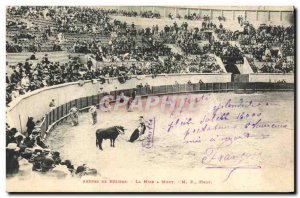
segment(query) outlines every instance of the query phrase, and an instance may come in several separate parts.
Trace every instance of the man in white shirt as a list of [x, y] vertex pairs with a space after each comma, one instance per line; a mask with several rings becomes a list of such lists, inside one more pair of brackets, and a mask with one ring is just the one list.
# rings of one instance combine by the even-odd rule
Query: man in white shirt
[[21, 86], [25, 88], [26, 90], [30, 84], [30, 81], [28, 75], [26, 75], [22, 78], [21, 82]]
[[90, 107], [89, 112], [91, 113], [93, 122], [93, 125], [97, 123], [97, 108], [95, 103], [94, 105]]
[[72, 122], [72, 126], [75, 126], [79, 124], [78, 122], [78, 118], [79, 110], [76, 106], [77, 105], [73, 105], [73, 106], [69, 111]]
[[140, 116], [138, 121], [139, 125], [138, 127], [139, 131], [139, 140], [143, 140], [142, 134], [143, 135], [144, 135], [146, 128], [145, 121], [143, 117], [144, 116]]
[[52, 101], [49, 103], [50, 111], [54, 110], [56, 108], [55, 101], [53, 98]]

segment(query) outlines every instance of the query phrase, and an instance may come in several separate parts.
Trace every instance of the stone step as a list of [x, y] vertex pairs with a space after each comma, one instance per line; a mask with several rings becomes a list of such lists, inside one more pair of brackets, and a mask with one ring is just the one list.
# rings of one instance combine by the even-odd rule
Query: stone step
[[[68, 62], [69, 53], [65, 51], [60, 51], [58, 52], [37, 52], [36, 55], [35, 55], [38, 60], [42, 60], [42, 58], [46, 55], [44, 54], [48, 54], [48, 57], [50, 61]], [[22, 53], [7, 53], [6, 60], [7, 64], [10, 65], [14, 65], [20, 62], [24, 63], [26, 59], [31, 58], [29, 57], [33, 54], [29, 52], [24, 52]]]

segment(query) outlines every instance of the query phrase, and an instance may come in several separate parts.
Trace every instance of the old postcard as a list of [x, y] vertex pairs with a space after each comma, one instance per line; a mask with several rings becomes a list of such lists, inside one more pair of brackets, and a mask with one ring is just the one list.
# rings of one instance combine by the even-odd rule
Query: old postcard
[[191, 7], [157, 6], [19, 6], [6, 6], [6, 188], [8, 192], [282, 192], [295, 192], [295, 150], [294, 104], [295, 44], [294, 7], [255, 6], [251, 7], [241, 6], [195, 6]]

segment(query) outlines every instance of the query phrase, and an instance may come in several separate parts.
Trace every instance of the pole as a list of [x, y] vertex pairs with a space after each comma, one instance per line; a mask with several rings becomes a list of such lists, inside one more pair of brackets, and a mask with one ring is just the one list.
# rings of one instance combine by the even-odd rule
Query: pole
[[19, 113], [19, 120], [21, 132], [22, 134], [22, 125], [20, 115]]

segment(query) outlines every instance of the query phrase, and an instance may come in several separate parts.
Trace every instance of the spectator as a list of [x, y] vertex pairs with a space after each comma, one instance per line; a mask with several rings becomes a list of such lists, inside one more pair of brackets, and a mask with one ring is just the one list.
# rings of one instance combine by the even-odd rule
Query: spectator
[[35, 57], [35, 52], [30, 56], [30, 60], [37, 60], [36, 55]]
[[87, 62], [87, 66], [90, 71], [92, 69], [90, 68], [94, 65], [93, 64], [91, 60], [91, 58], [89, 58], [89, 60]]
[[27, 129], [27, 135], [30, 136], [35, 127], [35, 123], [33, 121], [33, 117], [29, 117], [26, 125]]
[[18, 159], [19, 153], [18, 153], [20, 149], [17, 145], [16, 143], [9, 143], [6, 148], [6, 175], [15, 174], [19, 172], [19, 164]]
[[50, 110], [50, 111], [54, 110], [56, 107], [55, 101], [53, 98], [49, 104]]

